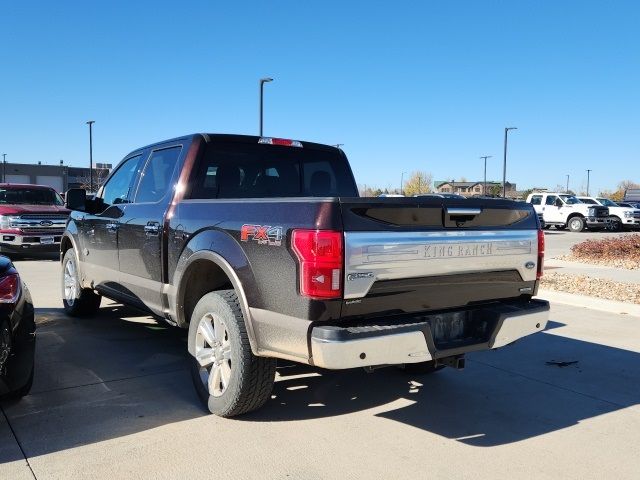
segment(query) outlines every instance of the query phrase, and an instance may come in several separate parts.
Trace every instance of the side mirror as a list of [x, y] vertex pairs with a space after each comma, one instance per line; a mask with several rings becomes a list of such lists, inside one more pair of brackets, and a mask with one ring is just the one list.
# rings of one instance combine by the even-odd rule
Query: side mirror
[[84, 211], [86, 210], [86, 205], [87, 195], [86, 190], [78, 188], [74, 188], [67, 191], [65, 195], [65, 207], [71, 210]]

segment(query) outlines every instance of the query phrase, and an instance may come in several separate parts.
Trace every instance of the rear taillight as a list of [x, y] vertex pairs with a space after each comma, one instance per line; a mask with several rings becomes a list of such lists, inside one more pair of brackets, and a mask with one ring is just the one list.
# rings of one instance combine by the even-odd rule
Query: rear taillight
[[300, 279], [299, 286], [301, 294], [308, 297], [321, 299], [334, 298], [340, 298], [342, 293], [343, 249], [343, 241], [341, 232], [320, 230], [294, 230], [292, 236], [292, 247], [299, 261], [300, 267]]
[[538, 233], [538, 253], [537, 276], [538, 281], [543, 276], [544, 260], [545, 239], [543, 230], [539, 228]]
[[20, 277], [16, 274], [10, 274], [0, 279], [0, 303], [15, 303], [18, 298], [20, 290]]

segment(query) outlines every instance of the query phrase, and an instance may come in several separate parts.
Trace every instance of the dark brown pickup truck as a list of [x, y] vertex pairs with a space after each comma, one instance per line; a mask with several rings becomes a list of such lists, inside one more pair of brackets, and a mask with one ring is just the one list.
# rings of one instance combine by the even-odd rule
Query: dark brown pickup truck
[[102, 295], [144, 309], [171, 324], [189, 330], [188, 342], [195, 388], [212, 413], [229, 417], [260, 408], [270, 397], [278, 358], [330, 369], [393, 366], [415, 373], [430, 373], [444, 366], [462, 368], [466, 352], [500, 347], [546, 328], [549, 303], [534, 299], [541, 273], [544, 245], [537, 215], [530, 204], [491, 199], [407, 198], [360, 198], [347, 158], [340, 149], [308, 142], [248, 136], [197, 134], [139, 148], [126, 156], [92, 200], [81, 191], [68, 191], [67, 206], [73, 210], [62, 241], [63, 302], [70, 315], [95, 314]]

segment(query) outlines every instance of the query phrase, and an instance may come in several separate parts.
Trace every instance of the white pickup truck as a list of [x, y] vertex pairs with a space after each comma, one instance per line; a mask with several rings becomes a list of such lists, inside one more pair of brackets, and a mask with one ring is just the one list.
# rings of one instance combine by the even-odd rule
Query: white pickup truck
[[562, 229], [567, 228], [573, 232], [579, 232], [587, 228], [591, 230], [600, 230], [607, 227], [609, 221], [609, 213], [608, 208], [600, 205], [589, 205], [580, 201], [578, 198], [573, 195], [565, 193], [543, 192], [539, 192], [530, 194], [527, 199], [527, 203], [531, 203], [538, 214], [542, 214], [546, 228], [553, 226], [557, 229]]
[[608, 208], [610, 217], [609, 230], [618, 231], [625, 229], [635, 229], [640, 228], [640, 209], [621, 206], [609, 199], [601, 197], [593, 197], [579, 196], [578, 199], [582, 202], [591, 205], [600, 205]]

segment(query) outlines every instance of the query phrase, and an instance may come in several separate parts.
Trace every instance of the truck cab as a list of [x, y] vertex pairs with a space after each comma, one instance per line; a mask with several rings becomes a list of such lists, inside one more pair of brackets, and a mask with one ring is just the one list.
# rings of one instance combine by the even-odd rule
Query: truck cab
[[527, 203], [532, 204], [536, 212], [542, 215], [546, 227], [555, 226], [555, 228], [561, 230], [567, 228], [573, 232], [581, 232], [587, 228], [591, 230], [600, 230], [607, 227], [609, 220], [608, 208], [600, 205], [589, 205], [582, 202], [575, 196], [567, 193], [549, 192], [533, 192], [527, 198]]

